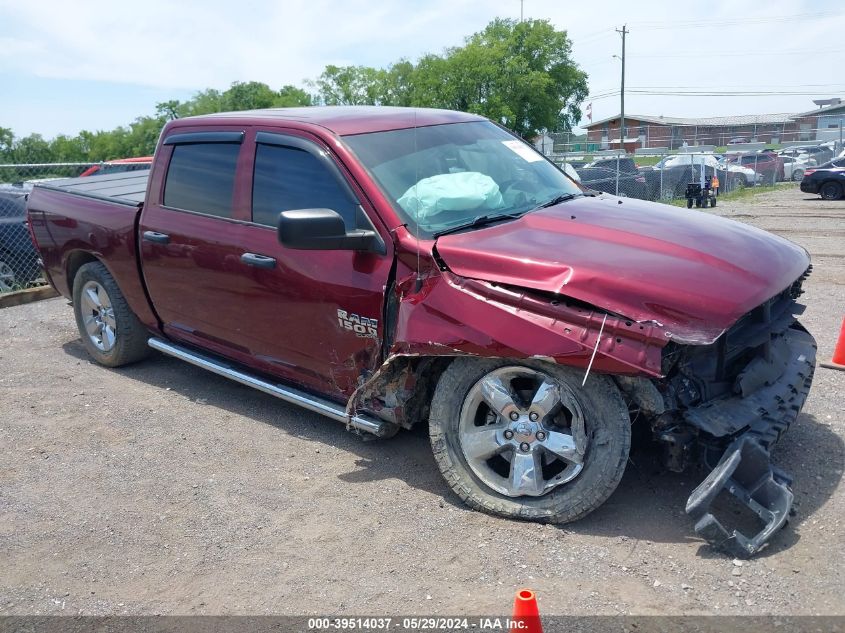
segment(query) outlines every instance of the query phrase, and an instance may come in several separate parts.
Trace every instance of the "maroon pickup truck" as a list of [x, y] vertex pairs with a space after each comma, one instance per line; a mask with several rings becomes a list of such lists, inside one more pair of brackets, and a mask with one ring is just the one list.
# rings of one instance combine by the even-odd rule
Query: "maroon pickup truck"
[[[386, 437], [419, 423], [427, 424], [436, 462], [454, 492], [473, 508], [508, 517], [553, 522], [569, 522], [590, 513], [611, 495], [623, 475], [635, 423], [663, 447], [666, 467], [679, 471], [697, 463], [709, 471], [686, 505], [700, 535], [734, 556], [751, 556], [784, 523], [793, 502], [789, 476], [770, 464], [769, 450], [796, 418], [808, 394], [815, 365], [815, 341], [797, 321], [802, 282], [811, 268], [808, 253], [797, 245], [752, 227], [703, 213], [597, 193], [576, 184], [530, 146], [486, 118], [451, 111], [358, 107], [328, 107], [227, 113], [170, 121], [162, 132], [151, 169], [38, 184], [28, 200], [30, 222], [49, 280], [72, 304], [84, 345], [98, 362], [113, 367], [135, 362], [154, 349], [343, 422], [351, 429]], [[757, 514], [764, 527], [752, 537], [725, 528], [709, 511], [711, 501], [725, 488]]]

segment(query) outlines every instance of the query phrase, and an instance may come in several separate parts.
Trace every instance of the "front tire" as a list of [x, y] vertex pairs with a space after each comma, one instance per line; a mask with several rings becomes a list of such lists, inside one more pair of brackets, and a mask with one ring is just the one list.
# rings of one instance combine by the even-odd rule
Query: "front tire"
[[113, 277], [101, 262], [92, 262], [82, 266], [75, 276], [73, 286], [73, 307], [78, 328], [87, 351], [98, 363], [110, 367], [117, 367], [143, 359], [150, 353], [147, 344], [148, 335], [146, 330], [131, 310]]
[[804, 172], [803, 170], [799, 169], [793, 171], [792, 176], [792, 181], [795, 182], [799, 182], [803, 180]]
[[451, 489], [472, 508], [508, 518], [563, 523], [580, 519], [601, 505], [615, 491], [625, 469], [631, 442], [630, 418], [620, 392], [609, 377], [592, 374], [582, 388], [583, 371], [537, 361], [461, 358], [454, 361], [441, 376], [433, 397], [429, 422], [430, 438], [436, 462]]

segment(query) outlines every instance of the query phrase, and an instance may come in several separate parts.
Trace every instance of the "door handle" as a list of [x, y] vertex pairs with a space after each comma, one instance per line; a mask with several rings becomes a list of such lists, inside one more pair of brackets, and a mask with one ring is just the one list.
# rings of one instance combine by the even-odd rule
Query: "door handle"
[[166, 234], [153, 231], [143, 231], [143, 238], [145, 241], [162, 244], [168, 244], [170, 241], [170, 236]]
[[261, 268], [271, 269], [275, 268], [276, 262], [274, 258], [260, 254], [248, 253], [244, 253], [241, 257], [241, 262], [249, 266]]

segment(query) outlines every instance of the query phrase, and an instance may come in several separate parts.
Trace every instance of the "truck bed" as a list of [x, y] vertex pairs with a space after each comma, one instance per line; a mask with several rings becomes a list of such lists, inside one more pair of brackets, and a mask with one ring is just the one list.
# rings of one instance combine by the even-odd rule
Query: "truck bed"
[[145, 194], [149, 170], [49, 181], [36, 184], [28, 198], [27, 206], [32, 232], [40, 252], [46, 274], [51, 284], [65, 297], [72, 298], [72, 279], [78, 267], [90, 261], [100, 261], [105, 265], [121, 289], [132, 310], [145, 325], [156, 327], [157, 322], [146, 297], [140, 273], [138, 254], [137, 225]]
[[87, 197], [103, 199], [132, 206], [137, 206], [144, 201], [150, 170], [140, 170], [136, 171], [125, 172], [95, 176], [82, 177], [54, 180], [36, 184], [37, 187], [61, 191]]

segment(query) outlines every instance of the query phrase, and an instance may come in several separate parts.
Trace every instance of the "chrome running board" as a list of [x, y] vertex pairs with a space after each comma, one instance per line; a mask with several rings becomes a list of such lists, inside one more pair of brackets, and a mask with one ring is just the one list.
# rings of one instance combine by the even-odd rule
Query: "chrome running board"
[[371, 417], [359, 415], [349, 416], [342, 406], [319, 398], [293, 388], [272, 383], [237, 369], [229, 365], [225, 361], [202, 354], [159, 338], [149, 338], [148, 343], [149, 347], [168, 355], [179, 359], [216, 374], [330, 418], [362, 431], [381, 437], [388, 437], [394, 433], [389, 424]]

